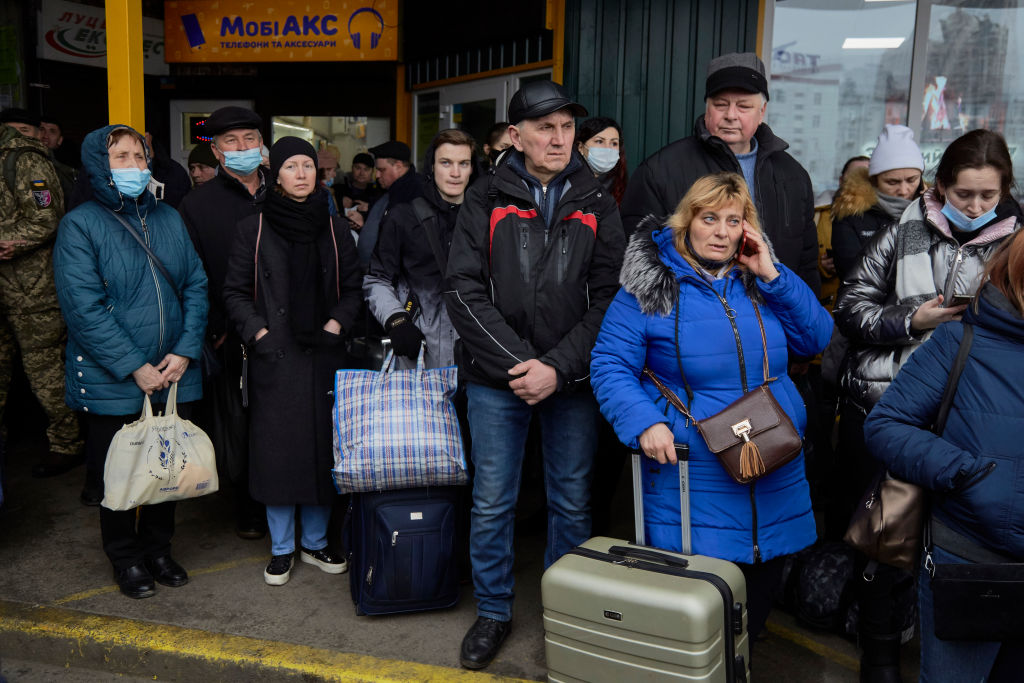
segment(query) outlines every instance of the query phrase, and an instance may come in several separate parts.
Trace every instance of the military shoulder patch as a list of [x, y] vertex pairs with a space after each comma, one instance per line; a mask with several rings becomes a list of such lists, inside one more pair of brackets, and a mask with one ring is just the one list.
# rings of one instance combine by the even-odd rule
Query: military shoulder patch
[[41, 179], [37, 180], [31, 180], [30, 183], [34, 200], [39, 208], [48, 208], [52, 203], [52, 195], [48, 188], [45, 180]]

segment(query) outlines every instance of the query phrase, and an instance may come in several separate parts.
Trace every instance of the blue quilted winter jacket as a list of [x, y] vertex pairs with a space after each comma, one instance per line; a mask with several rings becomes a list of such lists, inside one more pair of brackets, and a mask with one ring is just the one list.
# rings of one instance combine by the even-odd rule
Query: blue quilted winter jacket
[[1024, 448], [1021, 443], [1024, 432], [1024, 316], [991, 284], [982, 287], [976, 312], [973, 305], [966, 310], [963, 321], [974, 326], [975, 336], [941, 438], [928, 430], [937, 415], [943, 392], [963, 336], [963, 323], [953, 321], [939, 326], [927, 341], [914, 352], [869, 415], [864, 426], [865, 441], [872, 455], [885, 463], [896, 476], [941, 494], [934, 498], [933, 514], [949, 527], [986, 547], [1024, 562]]
[[[608, 308], [592, 355], [591, 380], [602, 411], [623, 443], [638, 449], [640, 433], [658, 422], [669, 424], [677, 443], [688, 444], [690, 456], [692, 552], [743, 563], [766, 560], [802, 549], [815, 541], [815, 527], [802, 455], [751, 485], [734, 483], [693, 425], [666, 402], [653, 384], [640, 374], [645, 364], [685, 402], [686, 396], [678, 368], [675, 324], [678, 304], [678, 357], [694, 394], [690, 409], [698, 420], [720, 411], [743, 394], [736, 338], [719, 295], [729, 302], [741, 340], [748, 386], [752, 390], [763, 383], [763, 347], [751, 297], [758, 299], [766, 333], [772, 393], [802, 435], [807, 417], [800, 394], [786, 373], [790, 348], [796, 356], [813, 356], [827, 346], [833, 323], [808, 286], [788, 268], [776, 263], [780, 276], [768, 284], [736, 267], [723, 278], [710, 283], [676, 252], [670, 227], [638, 232], [629, 243], [620, 280], [624, 285]], [[648, 544], [670, 550], [681, 549], [678, 468], [644, 458], [642, 472], [645, 525]]]
[[[93, 198], [65, 215], [60, 224], [54, 251], [54, 268], [58, 297], [69, 334], [65, 367], [66, 403], [73, 409], [101, 415], [127, 415], [141, 411], [143, 396], [131, 373], [148, 362], [156, 366], [169, 352], [191, 359], [178, 388], [178, 402], [199, 400], [202, 393], [199, 364], [208, 310], [206, 275], [178, 212], [157, 200], [147, 190], [137, 199], [124, 196], [114, 186], [109, 166], [106, 139], [115, 126], [106, 126], [87, 135], [82, 146], [82, 160], [93, 187]], [[110, 211], [114, 211], [135, 228], [170, 273], [183, 300], [180, 304], [173, 290], [139, 244]], [[166, 400], [166, 391], [152, 395], [155, 404]]]

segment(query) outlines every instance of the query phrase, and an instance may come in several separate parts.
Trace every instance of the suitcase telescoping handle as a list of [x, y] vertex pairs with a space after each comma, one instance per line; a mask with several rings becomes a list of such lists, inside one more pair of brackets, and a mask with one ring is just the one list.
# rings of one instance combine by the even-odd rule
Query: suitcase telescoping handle
[[[677, 466], [679, 482], [681, 547], [682, 554], [692, 554], [690, 511], [690, 498], [688, 464], [689, 455], [688, 444], [675, 444], [675, 448], [678, 462]], [[643, 546], [647, 545], [644, 525], [642, 472], [643, 460], [646, 456], [642, 451], [633, 451], [632, 456], [633, 488], [636, 544]]]
[[682, 568], [686, 568], [690, 565], [687, 560], [662, 553], [643, 548], [623, 546], [613, 546], [608, 549], [609, 554], [649, 561], [663, 563], [667, 565]]

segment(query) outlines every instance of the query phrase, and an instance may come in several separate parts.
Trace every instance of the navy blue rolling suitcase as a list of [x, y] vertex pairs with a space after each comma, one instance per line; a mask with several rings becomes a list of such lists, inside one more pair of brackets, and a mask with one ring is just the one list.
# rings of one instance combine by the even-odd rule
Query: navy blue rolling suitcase
[[467, 493], [464, 485], [352, 494], [346, 526], [346, 546], [348, 553], [350, 587], [357, 614], [378, 615], [446, 608], [455, 605], [459, 597], [459, 581], [457, 557], [460, 502]]

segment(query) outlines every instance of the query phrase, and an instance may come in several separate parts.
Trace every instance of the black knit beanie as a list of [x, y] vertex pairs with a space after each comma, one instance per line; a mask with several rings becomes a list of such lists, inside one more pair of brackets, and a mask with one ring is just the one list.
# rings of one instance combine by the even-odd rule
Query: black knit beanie
[[270, 149], [270, 168], [271, 182], [275, 184], [280, 169], [286, 160], [297, 155], [304, 155], [310, 157], [315, 165], [317, 164], [317, 152], [310, 143], [300, 138], [292, 136], [286, 136], [277, 140]]

